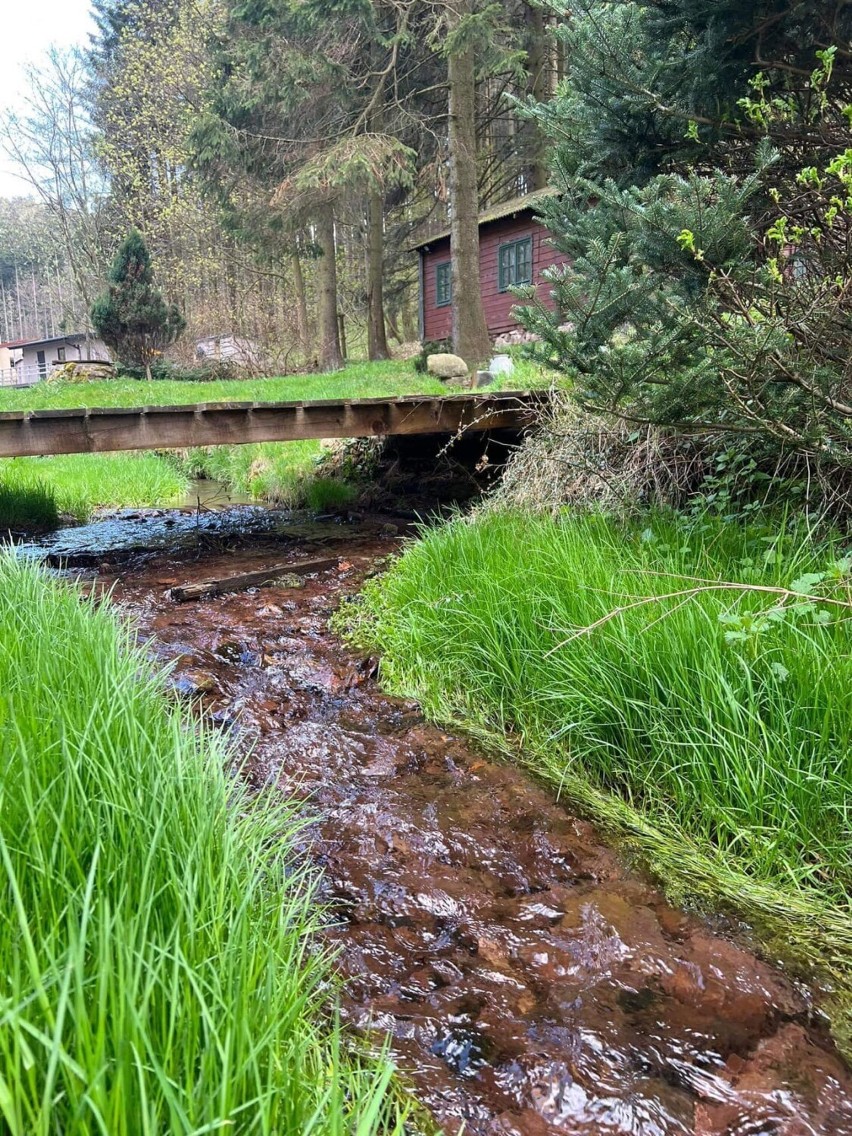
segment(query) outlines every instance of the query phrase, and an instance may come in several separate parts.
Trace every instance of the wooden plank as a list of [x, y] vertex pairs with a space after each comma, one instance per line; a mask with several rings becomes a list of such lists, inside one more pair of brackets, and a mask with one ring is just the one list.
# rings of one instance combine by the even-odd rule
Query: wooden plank
[[463, 428], [484, 431], [506, 428], [523, 429], [535, 420], [539, 407], [548, 400], [545, 392], [481, 393], [448, 397], [408, 396], [403, 398], [277, 403], [236, 403], [10, 412], [0, 413], [0, 457], [146, 449], [172, 449], [270, 441], [442, 433], [452, 434]]
[[279, 563], [262, 569], [220, 578], [213, 578], [181, 586], [172, 587], [169, 594], [176, 602], [183, 602], [202, 599], [211, 596], [231, 592], [239, 591], [269, 583], [282, 576], [291, 575], [303, 576], [322, 571], [335, 566], [340, 562], [340, 557], [325, 557], [286, 563]]

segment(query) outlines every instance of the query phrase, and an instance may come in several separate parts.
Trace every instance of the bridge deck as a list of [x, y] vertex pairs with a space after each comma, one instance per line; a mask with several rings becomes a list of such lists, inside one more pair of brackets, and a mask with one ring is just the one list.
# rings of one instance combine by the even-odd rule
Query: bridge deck
[[182, 406], [150, 406], [130, 408], [51, 409], [0, 413], [0, 457], [127, 450], [182, 448], [270, 441], [442, 433], [452, 434], [459, 430], [523, 429], [535, 420], [537, 410], [547, 401], [546, 392], [474, 392], [448, 397], [416, 396], [335, 401], [205, 403]]

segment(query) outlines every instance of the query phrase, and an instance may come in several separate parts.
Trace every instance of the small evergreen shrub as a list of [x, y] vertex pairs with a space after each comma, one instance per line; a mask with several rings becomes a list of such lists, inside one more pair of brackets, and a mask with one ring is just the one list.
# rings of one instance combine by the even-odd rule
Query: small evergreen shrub
[[134, 228], [121, 243], [109, 274], [107, 291], [94, 302], [91, 313], [93, 326], [108, 347], [112, 348], [123, 367], [143, 369], [147, 378], [152, 378], [152, 367], [167, 347], [174, 343], [186, 326], [184, 318], [175, 305], [167, 305], [154, 283], [150, 255], [141, 234]]

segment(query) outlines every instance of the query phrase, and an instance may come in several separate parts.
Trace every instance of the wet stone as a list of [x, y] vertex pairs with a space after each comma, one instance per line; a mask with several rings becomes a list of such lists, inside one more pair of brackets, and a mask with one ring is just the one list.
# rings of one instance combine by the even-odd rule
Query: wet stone
[[250, 667], [259, 665], [262, 661], [262, 655], [257, 646], [233, 641], [226, 641], [217, 645], [213, 652], [218, 658], [236, 666]]
[[271, 581], [270, 586], [278, 588], [299, 589], [305, 587], [306, 582], [305, 577], [292, 573], [285, 573]]
[[188, 670], [174, 675], [171, 681], [172, 687], [179, 696], [186, 698], [193, 698], [212, 693], [218, 690], [218, 683], [215, 676], [204, 671]]

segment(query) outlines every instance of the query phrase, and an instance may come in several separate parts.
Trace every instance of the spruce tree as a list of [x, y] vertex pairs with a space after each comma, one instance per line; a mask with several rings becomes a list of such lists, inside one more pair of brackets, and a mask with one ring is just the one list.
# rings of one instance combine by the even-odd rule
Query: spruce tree
[[[803, 4], [780, 8], [770, 21], [764, 6], [677, 0], [644, 4], [581, 0], [560, 35], [574, 66], [558, 98], [531, 111], [553, 142], [554, 176], [562, 195], [542, 205], [543, 218], [569, 263], [550, 273], [557, 311], [532, 304], [521, 310], [522, 322], [540, 338], [539, 353], [573, 380], [574, 395], [588, 409], [703, 437], [723, 449], [739, 438], [745, 452], [772, 457], [789, 450], [819, 459], [825, 466], [852, 468], [852, 192], [849, 109], [852, 87], [852, 12], [828, 26], [834, 5], [814, 4], [809, 31], [802, 22]], [[823, 46], [829, 29], [839, 38], [838, 49]]]
[[179, 337], [185, 327], [185, 320], [175, 305], [167, 305], [155, 284], [149, 254], [141, 234], [133, 228], [119, 247], [108, 277], [108, 290], [94, 302], [91, 313], [92, 323], [96, 331], [122, 364], [135, 368], [144, 368], [147, 379], [151, 378], [151, 362]]

